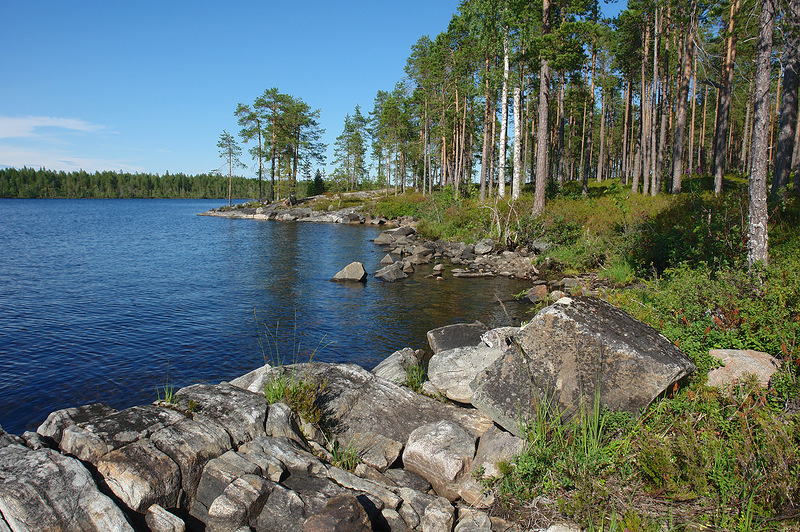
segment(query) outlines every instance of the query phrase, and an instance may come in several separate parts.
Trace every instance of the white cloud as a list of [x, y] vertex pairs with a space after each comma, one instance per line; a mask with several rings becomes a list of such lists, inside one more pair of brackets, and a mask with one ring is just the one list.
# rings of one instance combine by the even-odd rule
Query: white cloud
[[117, 160], [99, 159], [73, 156], [60, 150], [42, 150], [0, 145], [0, 166], [8, 166], [17, 168], [28, 167], [38, 169], [42, 167], [57, 171], [63, 170], [69, 172], [83, 170], [90, 172], [109, 170], [131, 172], [143, 172], [144, 168]]
[[105, 126], [91, 123], [78, 119], [55, 117], [40, 116], [12, 117], [0, 116], [0, 138], [16, 138], [31, 137], [36, 135], [36, 129], [45, 127], [65, 129], [74, 131], [87, 132], [92, 132], [105, 129]]

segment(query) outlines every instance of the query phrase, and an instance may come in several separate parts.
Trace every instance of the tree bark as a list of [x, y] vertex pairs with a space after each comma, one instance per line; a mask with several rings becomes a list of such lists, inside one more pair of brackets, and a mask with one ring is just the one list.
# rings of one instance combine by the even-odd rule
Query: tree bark
[[[559, 189], [563, 186], [565, 174], [565, 144], [564, 140], [565, 128], [565, 112], [564, 108], [565, 102], [565, 84], [564, 74], [562, 71], [559, 75], [558, 115], [558, 156], [557, 181]], [[538, 172], [537, 179], [538, 181]]]
[[752, 91], [753, 87], [752, 80], [749, 83], [746, 113], [742, 136], [742, 145], [740, 155], [740, 169], [743, 173], [747, 171], [748, 151], [751, 131]]
[[587, 104], [588, 110], [588, 127], [586, 130], [585, 160], [582, 172], [582, 196], [588, 196], [588, 184], [589, 174], [591, 170], [592, 162], [593, 140], [594, 97], [595, 85], [595, 73], [597, 53], [596, 36], [593, 40], [592, 51], [591, 74], [591, 81]]
[[504, 198], [506, 194], [505, 185], [507, 137], [508, 119], [508, 114], [509, 66], [509, 37], [506, 31], [503, 44], [504, 48], [504, 63], [503, 80], [501, 98], [501, 119], [500, 142], [498, 157], [498, 163], [499, 167], [498, 176], [498, 196]]
[[723, 181], [727, 151], [727, 140], [729, 129], [729, 121], [731, 94], [734, 72], [734, 65], [736, 50], [736, 38], [734, 30], [734, 25], [736, 14], [740, 6], [741, 0], [732, 0], [727, 28], [726, 55], [722, 73], [722, 86], [719, 91], [714, 140], [714, 161], [715, 195], [719, 195], [722, 191]]
[[624, 184], [628, 184], [629, 172], [628, 173], [629, 161], [628, 150], [630, 135], [630, 118], [631, 96], [631, 82], [629, 78], [626, 85], [623, 131], [622, 148], [622, 156], [621, 165], [622, 179]]
[[514, 114], [514, 133], [513, 158], [512, 192], [511, 195], [512, 200], [518, 200], [521, 194], [522, 170], [522, 146], [523, 142], [522, 133], [522, 104], [521, 91], [520, 87], [515, 87], [513, 96]]
[[485, 60], [485, 94], [484, 117], [484, 130], [482, 150], [479, 199], [483, 202], [486, 198], [486, 189], [488, 168], [490, 167], [490, 141], [494, 140], [490, 138], [489, 133], [493, 117], [489, 76], [490, 66], [490, 56], [486, 53]]
[[[536, 165], [533, 215], [538, 215], [544, 211], [546, 194], [549, 149], [548, 150], [549, 127], [550, 71], [549, 60], [542, 58], [540, 68], [540, 88], [538, 98], [538, 117]], [[543, 13], [542, 33], [546, 35], [550, 30], [550, 0], [543, 0]], [[563, 101], [559, 100], [559, 119], [562, 116]], [[563, 130], [561, 130], [559, 143], [563, 146]], [[561, 175], [560, 167], [557, 172]]]
[[768, 231], [767, 192], [766, 188], [768, 164], [768, 152], [770, 101], [769, 94], [771, 71], [771, 56], [773, 36], [775, 24], [775, 0], [763, 0], [760, 17], [758, 42], [756, 52], [756, 66], [754, 100], [754, 123], [753, 140], [751, 148], [751, 170], [749, 184], [748, 254], [747, 258], [748, 266], [752, 267], [758, 261], [768, 262]]
[[795, 131], [797, 126], [798, 100], [798, 76], [800, 72], [800, 11], [800, 0], [790, 0], [788, 8], [786, 12], [784, 34], [787, 39], [784, 56], [783, 98], [781, 102], [781, 114], [775, 161], [775, 168], [772, 186], [772, 197], [786, 198], [794, 146]]
[[681, 192], [684, 155], [684, 142], [686, 126], [687, 102], [693, 60], [694, 42], [694, 23], [696, 12], [696, 4], [693, 0], [691, 6], [692, 14], [690, 18], [690, 27], [684, 39], [682, 63], [682, 71], [681, 86], [678, 98], [676, 122], [673, 142], [672, 193], [676, 194]]

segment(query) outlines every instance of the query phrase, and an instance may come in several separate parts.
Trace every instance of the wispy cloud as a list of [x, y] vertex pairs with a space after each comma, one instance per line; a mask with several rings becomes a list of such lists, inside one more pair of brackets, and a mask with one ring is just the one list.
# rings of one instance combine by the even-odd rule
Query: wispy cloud
[[30, 149], [0, 145], [0, 166], [7, 166], [19, 168], [25, 166], [37, 169], [43, 167], [52, 170], [77, 171], [81, 169], [90, 172], [108, 170], [117, 170], [129, 172], [141, 172], [145, 170], [141, 167], [118, 160], [102, 159], [76, 156], [57, 150], [39, 150], [35, 148]]
[[37, 129], [46, 128], [56, 128], [84, 132], [92, 132], [105, 129], [105, 126], [91, 123], [78, 119], [57, 117], [41, 116], [13, 117], [0, 116], [0, 138], [17, 138], [32, 137], [37, 134]]

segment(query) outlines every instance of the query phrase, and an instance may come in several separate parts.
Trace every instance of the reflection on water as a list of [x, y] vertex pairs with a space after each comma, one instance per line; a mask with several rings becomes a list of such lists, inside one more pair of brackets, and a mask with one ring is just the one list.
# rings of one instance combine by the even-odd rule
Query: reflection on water
[[340, 284], [329, 280], [350, 261], [361, 260], [369, 273], [377, 270], [386, 251], [370, 242], [380, 230], [369, 227], [322, 224], [265, 222], [199, 217], [195, 213], [220, 205], [220, 201], [186, 200], [0, 200], [0, 334], [0, 426], [16, 434], [37, 425], [54, 409], [101, 401], [118, 408], [154, 401], [157, 388], [169, 382], [179, 387], [195, 383], [229, 380], [262, 364], [265, 358], [302, 359], [314, 352], [317, 360], [355, 363], [370, 368], [398, 348], [427, 348], [425, 333], [432, 328], [459, 322], [479, 320], [494, 327], [529, 319], [528, 308], [510, 300], [528, 284], [504, 279], [425, 279], [432, 266], [420, 266], [412, 277], [390, 285], [370, 278], [366, 284]]

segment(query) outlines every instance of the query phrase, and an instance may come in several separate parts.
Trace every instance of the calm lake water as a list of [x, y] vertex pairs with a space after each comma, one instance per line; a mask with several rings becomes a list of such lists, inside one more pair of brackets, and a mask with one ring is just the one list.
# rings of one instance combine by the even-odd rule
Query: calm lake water
[[502, 279], [436, 281], [423, 278], [429, 269], [422, 268], [410, 278], [390, 285], [370, 277], [366, 284], [338, 284], [329, 280], [350, 261], [360, 260], [371, 274], [386, 252], [370, 241], [380, 232], [377, 228], [326, 224], [268, 222], [201, 217], [196, 214], [224, 204], [224, 200], [0, 200], [0, 424], [8, 433], [34, 429], [53, 410], [100, 401], [117, 408], [152, 402], [167, 382], [178, 388], [200, 382], [216, 383], [239, 376], [263, 364], [265, 359], [304, 360], [313, 353], [316, 360], [355, 363], [369, 368], [402, 347], [427, 348], [426, 331], [447, 324], [480, 320], [492, 327], [518, 323], [529, 318], [528, 308], [510, 300], [529, 284]]

